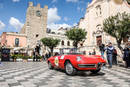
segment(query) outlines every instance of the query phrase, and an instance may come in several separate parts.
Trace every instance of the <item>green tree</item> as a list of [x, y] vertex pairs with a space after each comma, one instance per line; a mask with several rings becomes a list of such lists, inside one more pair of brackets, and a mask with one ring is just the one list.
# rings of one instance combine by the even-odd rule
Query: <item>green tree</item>
[[70, 30], [69, 29], [66, 33], [66, 36], [69, 37], [67, 38], [73, 41], [74, 47], [76, 47], [77, 49], [78, 45], [79, 42], [84, 40], [85, 38], [86, 40], [86, 36], [87, 32], [83, 29], [75, 28]]
[[115, 38], [119, 49], [122, 51], [123, 47], [122, 49], [121, 42], [122, 42], [124, 38], [128, 37], [130, 34], [130, 14], [123, 12], [125, 13], [119, 13], [114, 16], [110, 16], [110, 17], [104, 20], [103, 25], [103, 30], [110, 35]]
[[59, 44], [60, 40], [59, 39], [47, 38], [42, 38], [41, 40], [44, 45], [45, 46], [49, 47], [49, 48], [51, 51], [51, 55], [53, 55], [53, 51], [55, 47]]

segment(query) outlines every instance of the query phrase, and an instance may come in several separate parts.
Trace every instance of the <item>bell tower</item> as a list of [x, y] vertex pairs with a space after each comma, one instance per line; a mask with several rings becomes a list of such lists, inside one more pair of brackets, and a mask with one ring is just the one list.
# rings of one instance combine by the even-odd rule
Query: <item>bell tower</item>
[[40, 39], [46, 36], [47, 22], [47, 16], [48, 10], [48, 6], [44, 6], [44, 8], [41, 8], [40, 4], [37, 4], [37, 6], [35, 6], [34, 7], [33, 2], [29, 2], [29, 4], [27, 10], [26, 17], [26, 21], [23, 28], [20, 33], [22, 33], [26, 34], [27, 38], [27, 46], [30, 48], [34, 48], [36, 45], [39, 40], [40, 42]]

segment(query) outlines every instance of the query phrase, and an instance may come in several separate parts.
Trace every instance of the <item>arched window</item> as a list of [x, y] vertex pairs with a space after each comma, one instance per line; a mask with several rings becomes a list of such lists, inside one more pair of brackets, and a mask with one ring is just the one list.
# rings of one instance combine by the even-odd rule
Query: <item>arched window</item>
[[101, 9], [101, 6], [99, 5], [97, 5], [96, 8], [96, 12], [97, 18], [99, 15], [100, 17], [102, 13]]
[[64, 45], [64, 41], [63, 42], [62, 40], [61, 45]]
[[67, 45], [68, 46], [70, 46], [70, 42], [68, 40]]

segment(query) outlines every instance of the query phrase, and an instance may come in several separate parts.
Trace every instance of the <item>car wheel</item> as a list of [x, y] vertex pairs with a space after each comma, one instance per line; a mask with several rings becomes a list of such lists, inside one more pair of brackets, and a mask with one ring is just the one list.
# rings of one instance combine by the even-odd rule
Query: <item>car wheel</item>
[[71, 75], [71, 76], [76, 74], [77, 70], [73, 67], [71, 63], [67, 61], [65, 65], [65, 71], [67, 75]]
[[49, 69], [53, 69], [54, 68], [50, 62], [48, 62], [48, 67]]
[[97, 69], [99, 70], [92, 70], [90, 71], [94, 74], [98, 73], [101, 69]]

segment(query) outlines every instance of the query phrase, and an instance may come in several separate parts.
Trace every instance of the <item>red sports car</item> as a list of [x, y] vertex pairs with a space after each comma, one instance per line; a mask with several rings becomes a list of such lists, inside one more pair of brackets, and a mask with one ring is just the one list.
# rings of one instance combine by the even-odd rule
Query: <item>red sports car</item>
[[[96, 73], [100, 71], [102, 66], [105, 66], [106, 62], [104, 59], [102, 59], [100, 55], [84, 55], [80, 53], [74, 52], [70, 52], [66, 54], [61, 53], [63, 54], [61, 55], [57, 55], [56, 57], [56, 55], [49, 58], [47, 61], [49, 69], [57, 68], [65, 70], [66, 74], [69, 75], [75, 75], [77, 71], [91, 71], [92, 73]], [[62, 51], [63, 53], [63, 50]]]

